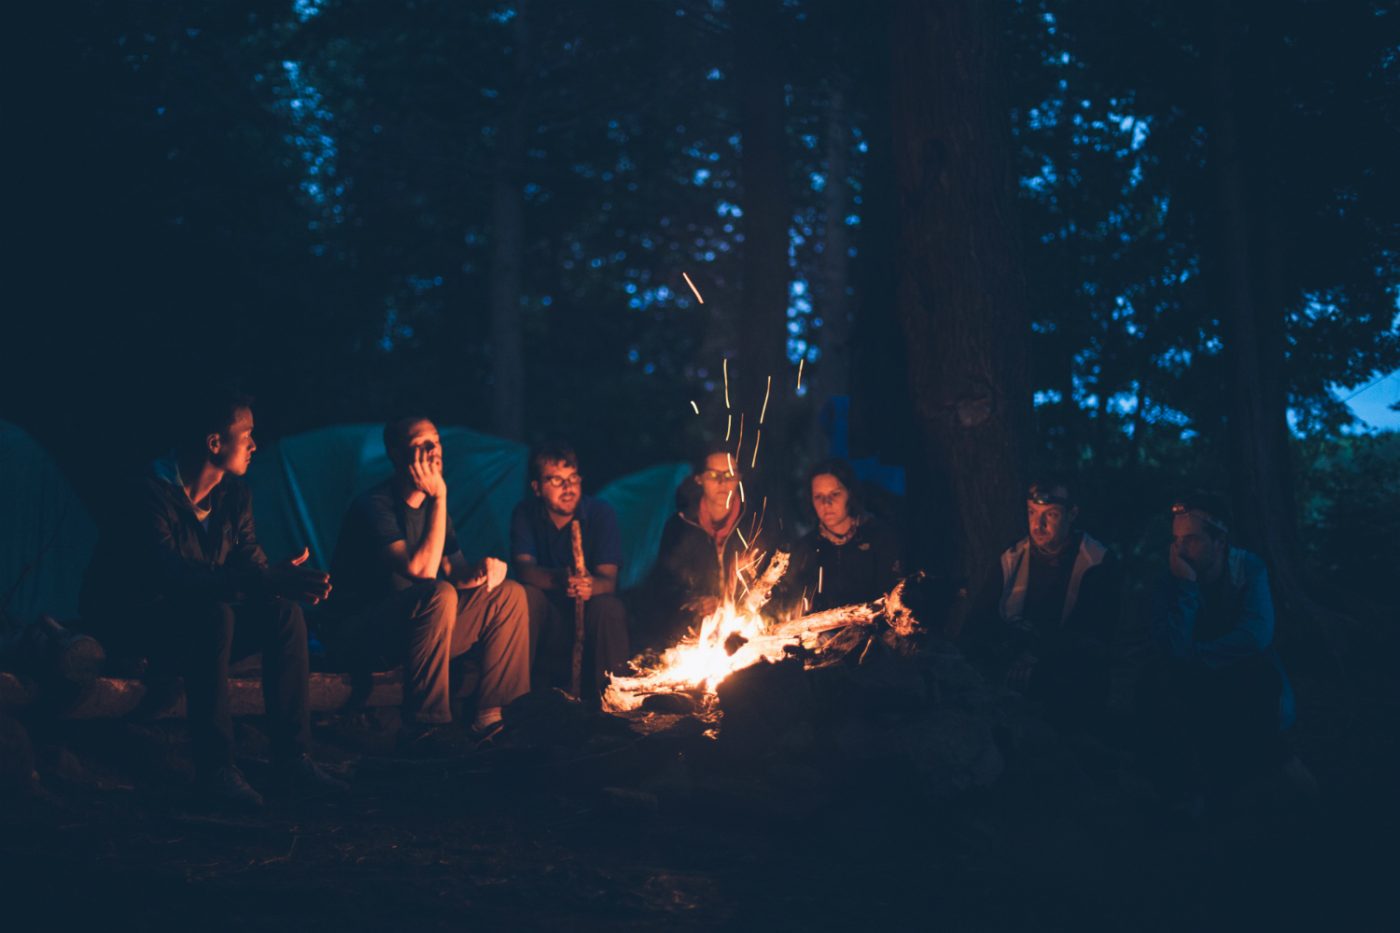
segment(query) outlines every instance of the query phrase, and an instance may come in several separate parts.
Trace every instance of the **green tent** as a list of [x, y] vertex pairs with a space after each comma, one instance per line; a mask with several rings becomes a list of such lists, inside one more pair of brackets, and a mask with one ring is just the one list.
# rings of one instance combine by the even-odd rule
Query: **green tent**
[[[306, 432], [260, 448], [254, 456], [247, 479], [253, 491], [255, 515], [260, 539], [271, 560], [282, 560], [309, 547], [313, 564], [329, 569], [345, 511], [354, 497], [390, 476], [393, 470], [384, 452], [379, 425], [340, 425]], [[510, 516], [527, 491], [528, 451], [523, 445], [460, 428], [440, 428], [451, 515], [467, 557], [488, 555], [508, 558]], [[674, 511], [674, 490], [689, 469], [683, 464], [664, 464], [622, 478], [595, 493], [618, 512], [624, 548], [623, 588], [639, 583], [652, 566], [665, 522]]]
[[0, 421], [0, 536], [0, 602], [10, 599], [0, 610], [24, 624], [45, 612], [63, 620], [76, 617], [81, 580], [96, 541], [96, 531], [89, 516], [49, 455], [24, 431], [12, 424]]
[[[345, 511], [356, 496], [389, 477], [393, 472], [384, 450], [380, 425], [337, 425], [289, 437], [256, 452], [247, 478], [253, 491], [255, 516], [260, 540], [272, 561], [285, 559], [309, 547], [313, 564], [329, 569]], [[510, 515], [525, 486], [528, 451], [523, 445], [459, 428], [441, 428], [450, 513], [467, 556], [506, 556]]]

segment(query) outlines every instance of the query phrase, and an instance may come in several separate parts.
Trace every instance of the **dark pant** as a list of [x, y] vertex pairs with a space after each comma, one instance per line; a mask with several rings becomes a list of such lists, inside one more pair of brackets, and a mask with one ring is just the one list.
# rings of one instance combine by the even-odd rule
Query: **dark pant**
[[421, 581], [332, 625], [325, 638], [336, 659], [354, 665], [404, 666], [404, 721], [441, 724], [451, 721], [451, 661], [481, 642], [483, 649], [478, 707], [500, 707], [529, 691], [529, 627], [525, 593], [519, 584], [506, 580], [492, 591], [483, 586], [460, 592], [446, 581]]
[[1218, 669], [1180, 661], [1163, 662], [1150, 669], [1144, 681], [1141, 708], [1144, 720], [1148, 762], [1170, 795], [1199, 791], [1222, 793], [1284, 760], [1285, 745], [1278, 729], [1278, 712], [1282, 681], [1270, 658], [1261, 654]]
[[[574, 637], [574, 601], [559, 591], [547, 591], [526, 584], [531, 634], [532, 658], [530, 663], [535, 686], [569, 685]], [[621, 600], [614, 594], [598, 594], [585, 601], [584, 630], [585, 636], [582, 672], [583, 694], [598, 697], [608, 682], [604, 672], [621, 670], [630, 657], [626, 610]]]
[[275, 755], [282, 760], [294, 758], [305, 752], [309, 746], [308, 639], [301, 606], [280, 598], [236, 603], [199, 601], [164, 604], [123, 618], [120, 628], [109, 625], [103, 635], [119, 652], [149, 657], [154, 673], [169, 672], [184, 678], [188, 722], [196, 766], [202, 772], [234, 764], [234, 743], [228, 684], [230, 663], [259, 653], [262, 657], [262, 687], [267, 721]]

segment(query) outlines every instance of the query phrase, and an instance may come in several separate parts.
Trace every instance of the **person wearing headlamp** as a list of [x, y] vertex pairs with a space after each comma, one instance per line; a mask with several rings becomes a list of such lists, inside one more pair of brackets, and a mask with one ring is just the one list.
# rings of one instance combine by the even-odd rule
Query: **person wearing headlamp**
[[1216, 493], [1200, 492], [1178, 498], [1171, 506], [1171, 540], [1168, 550], [1168, 573], [1161, 579], [1150, 609], [1152, 640], [1157, 656], [1145, 682], [1144, 711], [1157, 731], [1163, 769], [1172, 791], [1185, 795], [1221, 791], [1283, 762], [1288, 757], [1279, 734], [1294, 722], [1294, 696], [1274, 647], [1275, 620], [1266, 566], [1258, 555], [1231, 544], [1229, 503]]

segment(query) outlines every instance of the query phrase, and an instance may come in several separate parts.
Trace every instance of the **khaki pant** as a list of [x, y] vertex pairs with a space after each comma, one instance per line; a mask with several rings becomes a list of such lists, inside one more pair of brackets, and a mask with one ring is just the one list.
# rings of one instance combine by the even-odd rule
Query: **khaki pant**
[[341, 621], [328, 640], [336, 653], [361, 663], [404, 664], [404, 721], [440, 724], [451, 721], [450, 661], [481, 643], [483, 648], [482, 667], [478, 707], [502, 707], [529, 691], [530, 654], [527, 603], [523, 587], [510, 580], [489, 591], [485, 586], [461, 591], [446, 581], [421, 581]]

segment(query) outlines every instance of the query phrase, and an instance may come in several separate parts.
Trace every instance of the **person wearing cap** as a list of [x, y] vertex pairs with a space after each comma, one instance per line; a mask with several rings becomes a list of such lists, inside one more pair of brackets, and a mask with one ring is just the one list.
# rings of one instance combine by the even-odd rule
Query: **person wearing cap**
[[1228, 503], [1219, 495], [1203, 492], [1180, 498], [1171, 506], [1171, 540], [1167, 555], [1167, 569], [1154, 593], [1150, 616], [1154, 660], [1144, 684], [1143, 708], [1156, 741], [1162, 772], [1173, 792], [1187, 794], [1216, 791], [1283, 762], [1287, 756], [1279, 734], [1293, 723], [1294, 707], [1292, 691], [1274, 647], [1274, 613], [1266, 566], [1258, 555], [1230, 544]]
[[1028, 535], [1001, 554], [997, 568], [974, 605], [971, 630], [963, 635], [970, 654], [996, 673], [1004, 673], [1007, 684], [1045, 703], [1048, 716], [1065, 726], [1094, 727], [1106, 709], [1111, 651], [1120, 616], [1121, 575], [1116, 559], [1103, 543], [1075, 527], [1079, 512], [1068, 479], [1047, 475], [1030, 484], [1026, 499]]

